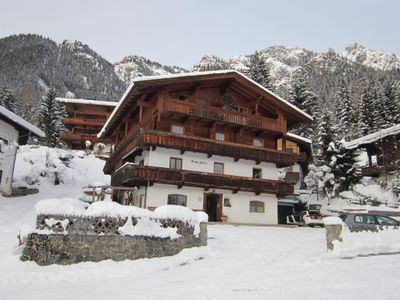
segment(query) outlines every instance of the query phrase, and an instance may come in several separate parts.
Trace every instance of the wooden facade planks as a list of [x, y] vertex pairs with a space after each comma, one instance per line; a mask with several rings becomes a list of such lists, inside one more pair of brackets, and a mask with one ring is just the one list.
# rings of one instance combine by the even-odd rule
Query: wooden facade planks
[[[289, 166], [298, 161], [303, 161], [307, 159], [305, 153], [296, 154], [259, 147], [235, 143], [222, 142], [204, 138], [182, 135], [147, 129], [140, 129], [122, 144], [112, 153], [105, 166], [104, 170], [106, 174], [111, 174], [118, 166], [119, 161], [121, 166], [123, 158], [128, 159], [130, 155], [134, 155], [134, 150], [138, 150], [151, 147], [161, 147], [179, 150], [204, 153], [210, 155], [216, 155], [232, 157], [236, 160], [241, 159], [255, 160], [257, 163], [264, 162], [268, 162], [275, 163], [279, 167]], [[133, 162], [133, 159], [128, 160]]]
[[187, 186], [198, 187], [206, 189], [214, 188], [231, 190], [236, 192], [238, 191], [253, 192], [257, 194], [264, 193], [282, 195], [294, 192], [291, 184], [281, 181], [251, 178], [219, 174], [198, 172], [194, 171], [170, 169], [166, 168], [144, 166], [129, 164], [123, 166], [113, 174], [111, 184], [114, 186], [145, 186], [149, 183], [151, 184], [156, 183], [171, 184], [179, 186]]

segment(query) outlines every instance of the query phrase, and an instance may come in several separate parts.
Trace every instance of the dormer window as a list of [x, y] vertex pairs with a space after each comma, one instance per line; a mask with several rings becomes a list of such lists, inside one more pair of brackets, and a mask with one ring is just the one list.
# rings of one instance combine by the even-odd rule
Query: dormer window
[[184, 133], [184, 129], [183, 126], [173, 125], [171, 127], [171, 132], [175, 134], [182, 134]]
[[217, 132], [215, 135], [215, 140], [218, 141], [225, 141], [225, 137], [224, 133]]

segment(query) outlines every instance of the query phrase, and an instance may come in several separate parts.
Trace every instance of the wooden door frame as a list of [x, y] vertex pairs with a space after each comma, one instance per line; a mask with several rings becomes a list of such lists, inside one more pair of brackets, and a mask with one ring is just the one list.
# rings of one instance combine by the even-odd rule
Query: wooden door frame
[[221, 222], [221, 221], [223, 206], [222, 199], [223, 201], [223, 195], [222, 193], [208, 192], [204, 192], [203, 197], [203, 211], [207, 213], [207, 197], [212, 194], [215, 194], [216, 196], [216, 218], [215, 222]]

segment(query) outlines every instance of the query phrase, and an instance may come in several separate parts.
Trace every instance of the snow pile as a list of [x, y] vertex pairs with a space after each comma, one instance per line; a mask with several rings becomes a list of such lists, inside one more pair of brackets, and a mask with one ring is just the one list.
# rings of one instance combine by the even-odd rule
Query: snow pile
[[342, 258], [370, 255], [396, 253], [400, 253], [400, 229], [396, 227], [391, 227], [389, 226], [377, 231], [368, 231], [352, 232], [349, 228], [340, 218], [334, 217], [324, 218], [324, 225], [342, 225], [341, 241], [337, 240], [333, 241], [334, 247], [330, 254], [336, 257], [344, 257]]
[[84, 216], [88, 216], [97, 217], [105, 216], [121, 218], [128, 217], [141, 217], [148, 218], [152, 217], [152, 212], [146, 209], [139, 208], [134, 206], [125, 206], [115, 202], [107, 201], [98, 201], [100, 202], [95, 202], [90, 205], [85, 212], [80, 215]]
[[[190, 208], [173, 205], [167, 205], [158, 207], [154, 212], [144, 209], [132, 206], [125, 206], [115, 202], [107, 201], [94, 202], [86, 208], [87, 204], [77, 199], [69, 198], [61, 199], [47, 199], [39, 201], [35, 206], [37, 215], [59, 215], [70, 216], [93, 217], [106, 217], [127, 218], [127, 222], [120, 229], [120, 233], [128, 235], [140, 235], [147, 236], [168, 237], [175, 239], [180, 236], [177, 233], [177, 228], [164, 228], [159, 219], [171, 219], [181, 221], [188, 224], [190, 226], [194, 227], [194, 234], [197, 238], [200, 233], [200, 223], [208, 221], [208, 215], [203, 212], [193, 212]], [[132, 217], [137, 218], [138, 223], [134, 226], [132, 223]]]
[[128, 218], [124, 226], [119, 228], [119, 232], [124, 235], [135, 236], [148, 236], [164, 238], [176, 239], [181, 236], [177, 233], [177, 228], [170, 227], [164, 228], [158, 220], [150, 219], [138, 219], [136, 225], [133, 225], [132, 218]]
[[84, 152], [76, 152], [68, 150], [50, 148], [43, 146], [30, 146], [21, 146], [18, 151], [15, 169], [13, 186], [37, 187], [43, 184], [62, 184], [80, 187], [91, 183], [95, 181], [108, 184], [111, 178], [103, 173], [104, 161], [99, 159], [92, 155], [85, 155]]
[[39, 201], [35, 206], [36, 214], [41, 216], [41, 214], [45, 215], [49, 214], [50, 215], [81, 215], [85, 213], [86, 207], [87, 205], [83, 202], [77, 199], [73, 198], [62, 198], [60, 199], [47, 199]]
[[343, 223], [341, 219], [337, 217], [326, 217], [323, 219], [325, 227], [327, 225], [343, 225]]

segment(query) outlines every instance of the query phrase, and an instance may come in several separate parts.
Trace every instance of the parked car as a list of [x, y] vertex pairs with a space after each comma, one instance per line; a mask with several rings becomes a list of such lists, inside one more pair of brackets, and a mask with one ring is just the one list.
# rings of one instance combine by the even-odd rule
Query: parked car
[[343, 213], [339, 215], [342, 220], [349, 228], [370, 229], [375, 229], [379, 226], [400, 226], [400, 222], [390, 217], [376, 214], [364, 213]]

